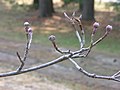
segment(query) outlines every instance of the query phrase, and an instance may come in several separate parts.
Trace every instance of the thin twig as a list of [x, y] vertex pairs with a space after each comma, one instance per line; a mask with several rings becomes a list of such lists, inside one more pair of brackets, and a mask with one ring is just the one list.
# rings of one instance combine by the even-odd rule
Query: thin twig
[[55, 37], [56, 36], [52, 35], [48, 37], [50, 38], [49, 39], [52, 43], [56, 51], [57, 51], [61, 54], [70, 54], [72, 52], [69, 50], [64, 51], [59, 49], [55, 41]]
[[17, 55], [19, 60], [21, 63], [22, 64], [18, 67], [17, 72], [18, 72], [23, 68], [24, 64], [24, 62], [21, 58], [18, 52], [16, 52]]
[[78, 23], [79, 28], [81, 31], [81, 41], [82, 45], [81, 48], [83, 48], [85, 44], [85, 34], [81, 20], [82, 19], [81, 16], [81, 14], [79, 18], [75, 18], [74, 16], [75, 21]]
[[32, 30], [29, 26], [29, 24], [30, 23], [26, 22], [23, 24], [25, 25], [26, 35], [27, 40], [26, 47], [24, 53], [23, 59], [21, 59], [20, 54], [18, 52], [16, 53], [21, 63], [17, 70], [19, 73], [21, 71], [24, 66], [24, 62], [26, 61], [30, 47], [32, 40]]
[[[64, 14], [67, 19], [71, 22], [72, 22], [72, 25], [75, 30], [75, 32], [80, 44], [80, 49], [76, 51], [73, 51], [75, 52], [69, 50], [65, 51], [60, 50], [57, 46], [55, 40], [55, 36], [53, 35], [50, 36], [49, 39], [52, 43], [56, 51], [57, 51], [62, 54], [62, 56], [52, 61], [36, 66], [25, 69], [23, 69], [25, 62], [28, 56], [29, 50], [31, 45], [32, 39], [32, 31], [30, 27], [28, 22], [26, 22], [24, 23], [26, 32], [27, 41], [25, 50], [24, 54], [23, 59], [21, 57], [19, 53], [17, 51], [16, 53], [19, 60], [21, 64], [20, 65], [17, 70], [9, 72], [3, 73], [0, 74], [0, 77], [12, 76], [25, 73], [44, 68], [55, 64], [66, 60], [68, 59], [74, 64], [77, 69], [85, 75], [92, 78], [104, 79], [111, 80], [115, 81], [120, 82], [120, 71], [119, 71], [111, 76], [107, 76], [99, 75], [92, 73], [90, 73], [85, 70], [72, 59], [77, 58], [83, 58], [87, 56], [90, 52], [93, 46], [94, 46], [104, 39], [109, 33], [112, 29], [112, 26], [108, 25], [106, 28], [106, 31], [104, 35], [97, 40], [98, 41], [93, 42], [94, 35], [96, 31], [96, 29], [99, 25], [98, 23], [94, 23], [94, 29], [91, 35], [91, 39], [90, 46], [86, 48], [84, 48], [85, 40], [85, 36], [82, 24], [80, 20], [80, 19], [75, 18], [75, 12], [73, 12], [72, 17], [71, 19], [65, 12]], [[79, 26], [79, 29], [81, 29], [81, 35], [82, 33], [81, 37], [76, 27], [75, 26], [76, 22], [74, 21], [77, 21], [77, 25]], [[83, 53], [88, 52], [85, 54]]]
[[98, 75], [94, 73], [90, 73], [85, 70], [76, 63], [73, 59], [69, 58], [69, 59], [75, 66], [80, 72], [89, 77], [93, 78], [104, 79], [116, 81], [120, 82], [120, 79], [116, 79], [118, 78], [112, 76], [108, 76]]
[[104, 39], [108, 34], [106, 31], [105, 34], [96, 41], [94, 42], [92, 46], [94, 46]]
[[[75, 12], [73, 12], [72, 17], [71, 19], [64, 11], [65, 18], [66, 17], [72, 24], [72, 26], [75, 31], [75, 32], [80, 44], [80, 49], [83, 48], [84, 42], [83, 44], [83, 39], [84, 37], [81, 37], [78, 31], [75, 26], [75, 20], [76, 20], [75, 16]], [[82, 30], [82, 36], [83, 36], [83, 32], [84, 33]], [[82, 26], [81, 27], [82, 29]]]
[[0, 77], [4, 77], [17, 75], [29, 72], [33, 71], [47, 67], [55, 64], [63, 61], [68, 59], [69, 56], [70, 58], [70, 54], [68, 55], [64, 55], [52, 61], [42, 64], [37, 66], [31, 67], [27, 69], [20, 70], [19, 73], [16, 69], [16, 71], [14, 71], [3, 73], [0, 74]]
[[72, 23], [72, 26], [75, 31], [75, 32], [80, 44], [80, 49], [83, 48], [84, 44], [82, 39], [83, 39], [80, 35], [78, 30], [76, 29], [74, 19], [75, 19], [73, 16], [73, 21], [74, 23]]
[[93, 42], [93, 35], [91, 35], [91, 42], [89, 48], [89, 50], [86, 55], [87, 57], [90, 52], [93, 46], [94, 46], [104, 39], [108, 34], [106, 31], [105, 34], [97, 40], [98, 41]]
[[119, 71], [112, 76], [117, 77], [120, 75], [120, 71]]

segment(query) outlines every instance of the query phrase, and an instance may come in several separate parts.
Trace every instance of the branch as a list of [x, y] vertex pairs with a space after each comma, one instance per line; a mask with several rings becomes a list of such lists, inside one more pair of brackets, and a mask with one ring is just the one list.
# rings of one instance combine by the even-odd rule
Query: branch
[[63, 51], [58, 48], [56, 42], [55, 41], [56, 37], [54, 35], [50, 35], [52, 36], [48, 36], [50, 37], [48, 38], [52, 43], [56, 51], [57, 51], [62, 54], [71, 54], [71, 51], [69, 50]]
[[24, 23], [25, 28], [27, 41], [26, 46], [24, 53], [23, 59], [21, 59], [20, 54], [18, 52], [16, 53], [20, 62], [21, 62], [21, 65], [18, 67], [17, 72], [20, 72], [24, 66], [24, 62], [26, 61], [30, 47], [32, 40], [32, 29], [30, 28], [30, 24], [27, 22]]
[[98, 75], [94, 73], [90, 73], [88, 72], [77, 64], [73, 59], [69, 58], [69, 59], [75, 66], [78, 70], [79, 71], [85, 75], [92, 78], [104, 79], [111, 80], [115, 81], [120, 82], [120, 79], [117, 78], [118, 75], [120, 75], [120, 71], [119, 71], [113, 75], [112, 76], [108, 76]]
[[[29, 72], [40, 69], [53, 65], [60, 62], [64, 61], [68, 59], [74, 64], [77, 69], [85, 75], [92, 78], [96, 78], [103, 79], [112, 80], [120, 82], [120, 71], [117, 72], [111, 76], [105, 76], [99, 75], [92, 73], [90, 73], [85, 70], [76, 63], [73, 59], [76, 58], [83, 58], [87, 57], [90, 52], [92, 48], [93, 47], [103, 40], [109, 33], [112, 29], [112, 26], [108, 25], [107, 27], [106, 25], [106, 30], [105, 34], [98, 39], [99, 40], [94, 41], [94, 36], [96, 32], [98, 27], [99, 27], [99, 23], [95, 22], [93, 25], [93, 31], [91, 35], [91, 41], [89, 47], [86, 48], [84, 47], [85, 43], [85, 35], [83, 27], [81, 21], [81, 16], [78, 18], [75, 17], [75, 11], [72, 15], [72, 18], [70, 18], [65, 12], [64, 14], [67, 19], [71, 22], [73, 27], [75, 30], [76, 35], [80, 44], [80, 49], [75, 51], [68, 50], [64, 51], [59, 49], [55, 41], [56, 39], [54, 35], [51, 35], [49, 38], [49, 39], [52, 43], [56, 51], [57, 51], [61, 54], [63, 55], [58, 58], [52, 61], [44, 63], [45, 64], [40, 64], [40, 65], [24, 69], [23, 68], [25, 64], [26, 58], [27, 60], [28, 55], [32, 40], [32, 29], [30, 28], [30, 24], [27, 22], [24, 23], [26, 34], [26, 36], [27, 40], [25, 49], [23, 58], [22, 59], [20, 55], [17, 51], [16, 53], [18, 58], [20, 62], [20, 66], [14, 71], [3, 73], [0, 74], [0, 77], [4, 77], [17, 75]], [[78, 25], [80, 30], [81, 30], [81, 36], [80, 33], [78, 32], [78, 28], [77, 30], [76, 25]]]
[[81, 48], [83, 48], [85, 44], [85, 34], [81, 20], [82, 19], [82, 15], [80, 15], [79, 18], [76, 18], [74, 15], [73, 17], [78, 24], [79, 28], [81, 31]]
[[[72, 24], [72, 26], [75, 31], [75, 32], [80, 44], [80, 48], [83, 48], [85, 40], [84, 33], [84, 31], [80, 20], [76, 18], [75, 17], [75, 12], [73, 12], [72, 17], [71, 19], [64, 11], [65, 18], [66, 17]], [[75, 26], [76, 22], [76, 20], [79, 25], [82, 32], [82, 38], [79, 33], [79, 32]]]
[[13, 71], [5, 73], [1, 73], [0, 76], [0, 77], [4, 77], [17, 75], [29, 72], [33, 71], [47, 67], [55, 64], [61, 62], [65, 60], [67, 60], [70, 55], [65, 55], [63, 56], [62, 56], [52, 61], [48, 62], [47, 63], [36, 66], [26, 69], [20, 70], [18, 73], [18, 70]]
[[24, 62], [21, 58], [18, 52], [16, 53], [18, 57], [18, 58], [21, 63], [22, 64], [18, 67], [17, 72], [18, 72], [23, 68], [24, 64]]

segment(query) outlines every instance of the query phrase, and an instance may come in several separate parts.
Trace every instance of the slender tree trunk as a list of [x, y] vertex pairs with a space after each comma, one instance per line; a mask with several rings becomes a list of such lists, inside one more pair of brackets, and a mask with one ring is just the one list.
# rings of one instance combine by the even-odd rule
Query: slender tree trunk
[[94, 17], [94, 0], [83, 0], [83, 4], [82, 17], [83, 20], [95, 20]]
[[81, 13], [83, 9], [83, 0], [79, 0], [79, 9]]
[[39, 12], [40, 15], [38, 16], [43, 17], [48, 17], [52, 16], [52, 15], [54, 12], [53, 4], [52, 0], [39, 0], [39, 8], [40, 14]]
[[54, 1], [50, 0], [50, 4], [52, 13], [55, 13], [54, 6], [53, 8], [54, 4], [53, 6], [53, 2]]
[[34, 0], [33, 3], [33, 7], [34, 9], [38, 9], [39, 7], [39, 0]]

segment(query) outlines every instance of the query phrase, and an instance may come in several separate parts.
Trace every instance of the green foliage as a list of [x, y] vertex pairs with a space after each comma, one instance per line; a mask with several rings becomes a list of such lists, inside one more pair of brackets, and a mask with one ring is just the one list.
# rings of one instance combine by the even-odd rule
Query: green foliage
[[110, 3], [106, 3], [106, 7], [113, 7], [113, 8], [116, 12], [120, 13], [120, 3], [113, 2], [115, 3], [111, 2]]
[[62, 1], [66, 4], [73, 2], [78, 2], [80, 0], [64, 0]]
[[4, 0], [10, 3], [11, 4], [15, 4], [16, 3], [15, 0]]
[[21, 11], [25, 10], [29, 10], [32, 6], [31, 5], [19, 4], [15, 1], [17, 0], [4, 0], [10, 4], [13, 10], [15, 9], [16, 10], [23, 10]]
[[120, 3], [114, 2], [115, 3], [111, 2], [108, 2], [110, 3], [106, 3], [106, 8], [114, 7], [113, 8], [113, 9], [116, 13], [117, 14], [114, 18], [115, 21], [120, 21]]

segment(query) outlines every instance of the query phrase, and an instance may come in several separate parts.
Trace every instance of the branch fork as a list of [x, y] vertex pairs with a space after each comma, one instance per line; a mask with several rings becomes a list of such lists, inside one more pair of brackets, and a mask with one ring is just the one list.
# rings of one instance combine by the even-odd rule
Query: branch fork
[[16, 53], [19, 60], [21, 64], [20, 65], [17, 70], [17, 72], [20, 72], [24, 66], [24, 64], [27, 58], [30, 47], [32, 40], [32, 28], [31, 30], [29, 22], [25, 22], [24, 24], [25, 28], [27, 41], [26, 46], [24, 53], [24, 55], [22, 59], [20, 55], [17, 51]]
[[[32, 35], [33, 33], [31, 28], [30, 27], [29, 21], [24, 23], [26, 35], [27, 40], [25, 49], [23, 58], [22, 59], [20, 55], [17, 51], [16, 53], [18, 58], [20, 62], [20, 66], [17, 69], [17, 70], [9, 72], [3, 73], [0, 74], [0, 77], [4, 77], [17, 75], [22, 74], [28, 72], [29, 72], [40, 69], [50, 66], [63, 61], [68, 60], [75, 66], [78, 70], [79, 71], [85, 75], [92, 78], [104, 79], [111, 80], [115, 81], [120, 82], [120, 71], [116, 72], [115, 74], [108, 76], [102, 75], [98, 75], [94, 73], [90, 73], [88, 72], [84, 69], [76, 62], [72, 59], [77, 58], [84, 58], [88, 56], [92, 48], [100, 42], [109, 34], [112, 29], [112, 26], [110, 25], [106, 26], [106, 28], [105, 32], [98, 40], [94, 41], [94, 36], [97, 31], [97, 30], [99, 27], [100, 26], [98, 22], [95, 22], [93, 25], [93, 30], [91, 34], [91, 39], [90, 43], [88, 47], [85, 47], [85, 34], [83, 26], [81, 21], [82, 19], [82, 15], [81, 15], [77, 18], [76, 16], [75, 18], [75, 13], [74, 11], [71, 17], [70, 17], [64, 12], [65, 17], [70, 21], [78, 39], [79, 45], [80, 43], [80, 48], [78, 50], [74, 51], [68, 50], [64, 51], [58, 48], [57, 44], [56, 43], [56, 37], [53, 35], [49, 36], [49, 40], [52, 42], [53, 46], [55, 49], [57, 51], [62, 55], [58, 58], [49, 62], [47, 62], [43, 64], [36, 66], [25, 69], [23, 69], [23, 68], [25, 64], [26, 58], [27, 60], [28, 55], [32, 40]], [[76, 28], [76, 24], [78, 27], [80, 28]], [[78, 31], [79, 29], [80, 31], [80, 32]]]

